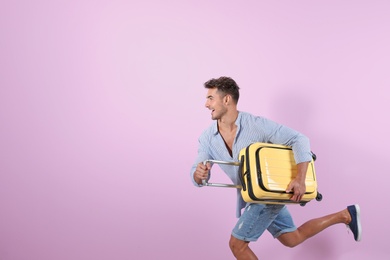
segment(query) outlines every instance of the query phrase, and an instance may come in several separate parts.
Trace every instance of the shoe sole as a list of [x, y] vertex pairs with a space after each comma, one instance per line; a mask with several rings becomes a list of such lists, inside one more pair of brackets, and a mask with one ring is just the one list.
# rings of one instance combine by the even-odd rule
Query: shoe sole
[[356, 217], [357, 225], [358, 235], [356, 239], [356, 241], [360, 241], [361, 239], [362, 230], [360, 218], [360, 206], [356, 204], [355, 206], [354, 204], [356, 212]]

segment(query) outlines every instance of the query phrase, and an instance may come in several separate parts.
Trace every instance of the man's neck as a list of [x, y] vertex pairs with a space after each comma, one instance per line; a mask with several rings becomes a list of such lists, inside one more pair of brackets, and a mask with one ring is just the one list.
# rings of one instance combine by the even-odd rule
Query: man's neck
[[238, 115], [239, 111], [238, 113], [237, 109], [226, 114], [220, 119], [218, 121], [218, 127], [220, 130], [229, 131], [235, 130], [236, 126], [235, 122], [236, 122]]

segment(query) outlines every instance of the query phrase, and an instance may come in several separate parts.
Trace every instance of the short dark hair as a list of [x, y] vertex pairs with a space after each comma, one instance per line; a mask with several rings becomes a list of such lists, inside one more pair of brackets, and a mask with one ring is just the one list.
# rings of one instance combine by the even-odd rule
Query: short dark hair
[[239, 87], [235, 81], [232, 78], [224, 76], [216, 79], [215, 78], [211, 79], [204, 83], [204, 87], [210, 89], [216, 88], [223, 93], [231, 95], [236, 105], [239, 99]]

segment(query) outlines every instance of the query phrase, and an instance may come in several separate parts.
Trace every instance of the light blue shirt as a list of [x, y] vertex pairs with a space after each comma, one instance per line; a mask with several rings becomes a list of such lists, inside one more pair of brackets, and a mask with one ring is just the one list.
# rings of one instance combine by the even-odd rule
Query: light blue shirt
[[[237, 127], [236, 135], [233, 144], [231, 157], [222, 137], [218, 131], [217, 121], [214, 121], [209, 128], [204, 131], [199, 138], [198, 155], [191, 169], [191, 177], [192, 181], [195, 186], [202, 187], [196, 183], [193, 177], [196, 168], [199, 163], [209, 159], [224, 161], [239, 161], [238, 157], [240, 150], [256, 142], [279, 144], [291, 146], [293, 151], [295, 160], [297, 164], [303, 162], [312, 161], [312, 155], [309, 140], [306, 136], [290, 128], [263, 117], [255, 116], [245, 112], [239, 112], [238, 116], [235, 123]], [[224, 165], [219, 165], [232, 181], [236, 185], [241, 185], [238, 175], [238, 166]], [[237, 199], [236, 216], [240, 218], [242, 209], [246, 204], [242, 198], [241, 191], [237, 188]]]

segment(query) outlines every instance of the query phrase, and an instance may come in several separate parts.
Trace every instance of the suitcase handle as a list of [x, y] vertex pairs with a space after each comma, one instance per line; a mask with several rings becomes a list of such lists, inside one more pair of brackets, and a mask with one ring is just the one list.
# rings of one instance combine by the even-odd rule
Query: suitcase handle
[[[236, 188], [241, 189], [242, 187], [243, 186], [231, 184], [217, 183], [210, 183], [206, 180], [202, 180], [203, 187], [204, 186], [222, 187], [231, 188]], [[203, 161], [204, 166], [205, 165], [209, 162], [219, 164], [232, 165], [236, 166], [240, 166], [242, 164], [239, 162], [232, 162], [213, 160], [210, 159], [208, 160]]]

